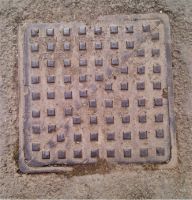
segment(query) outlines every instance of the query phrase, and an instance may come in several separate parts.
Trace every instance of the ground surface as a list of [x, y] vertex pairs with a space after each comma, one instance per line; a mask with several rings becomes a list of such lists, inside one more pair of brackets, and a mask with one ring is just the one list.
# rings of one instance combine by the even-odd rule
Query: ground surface
[[[0, 198], [188, 198], [192, 197], [192, 107], [192, 85], [191, 81], [192, 71], [192, 0], [95, 0], [41, 0], [0, 0]], [[17, 157], [18, 131], [18, 82], [17, 41], [18, 27], [26, 22], [56, 22], [74, 20], [79, 20], [87, 22], [101, 15], [116, 14], [149, 13], [150, 12], [162, 12], [168, 14], [170, 18], [172, 31], [172, 62], [174, 82], [176, 125], [178, 156], [178, 165], [174, 169], [166, 170], [159, 170], [154, 166], [143, 166], [142, 170], [137, 170], [124, 166], [120, 167], [109, 166], [104, 161], [100, 161], [97, 166], [91, 166], [87, 169], [81, 168], [72, 173], [67, 175], [61, 174], [26, 175], [18, 173], [18, 168], [16, 164]]]

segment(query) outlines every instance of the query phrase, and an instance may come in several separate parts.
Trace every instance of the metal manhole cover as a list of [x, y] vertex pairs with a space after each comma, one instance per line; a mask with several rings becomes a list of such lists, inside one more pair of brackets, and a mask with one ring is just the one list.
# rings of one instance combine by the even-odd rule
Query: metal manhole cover
[[172, 91], [170, 57], [170, 35], [168, 19], [163, 15], [135, 15], [131, 16], [105, 16], [100, 18], [92, 24], [86, 24], [78, 22], [54, 24], [36, 24], [28, 25], [20, 42], [23, 43], [20, 58], [20, 78], [21, 82], [20, 87], [21, 100], [20, 105], [20, 167], [22, 171], [33, 172], [66, 170], [65, 165], [92, 163], [96, 162], [98, 158], [103, 158], [110, 162], [123, 163], [163, 163], [169, 161], [171, 154], [173, 128], [172, 99]]

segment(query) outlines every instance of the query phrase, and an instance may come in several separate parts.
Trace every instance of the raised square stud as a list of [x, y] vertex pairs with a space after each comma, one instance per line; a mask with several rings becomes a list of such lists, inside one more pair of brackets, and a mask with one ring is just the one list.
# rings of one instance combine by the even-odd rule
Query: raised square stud
[[85, 35], [86, 33], [86, 27], [84, 26], [80, 26], [79, 29], [79, 35]]
[[102, 42], [101, 41], [97, 41], [96, 43], [95, 41], [95, 49], [97, 50], [101, 50], [102, 48]]
[[66, 157], [66, 152], [62, 150], [59, 150], [58, 153], [58, 159], [65, 159]]
[[114, 132], [110, 132], [108, 133], [107, 134], [107, 141], [111, 141], [115, 140], [115, 133]]
[[106, 120], [106, 124], [114, 124], [114, 117], [112, 116], [108, 116], [104, 119]]
[[40, 144], [38, 143], [32, 143], [32, 151], [40, 151]]
[[113, 100], [109, 99], [105, 100], [105, 107], [108, 108], [112, 108], [113, 106]]
[[155, 40], [159, 40], [159, 32], [155, 32], [151, 34], [151, 39], [155, 41]]
[[40, 100], [40, 93], [38, 92], [32, 92], [32, 100]]
[[86, 50], [86, 42], [80, 42], [79, 45], [79, 50]]
[[57, 144], [57, 142], [51, 139], [47, 142], [47, 144], [49, 148], [49, 150], [52, 150], [50, 148], [52, 148], [56, 146]]
[[124, 153], [124, 157], [127, 158], [131, 158], [131, 149], [124, 149], [123, 151]]
[[39, 68], [39, 61], [37, 60], [32, 60], [31, 63], [31, 67], [34, 68]]
[[54, 51], [55, 47], [55, 44], [51, 42], [48, 42], [47, 45], [47, 51]]
[[162, 129], [157, 129], [156, 131], [155, 129], [156, 137], [157, 138], [164, 138], [164, 130]]
[[111, 65], [119, 65], [119, 59], [117, 58], [112, 58], [111, 61]]
[[85, 59], [80, 59], [79, 61], [79, 65], [80, 67], [83, 66], [87, 66], [87, 60]]
[[64, 83], [71, 83], [71, 76], [69, 75], [64, 75]]
[[56, 132], [56, 125], [52, 124], [51, 124], [49, 125], [48, 126], [48, 133], [51, 133]]
[[118, 26], [117, 25], [114, 25], [110, 26], [110, 33], [113, 34], [117, 34], [118, 32]]
[[122, 117], [122, 123], [130, 123], [130, 115], [126, 115]]
[[79, 78], [79, 82], [86, 82], [87, 78], [87, 76], [85, 75], [80, 75]]
[[38, 52], [39, 50], [39, 44], [37, 43], [33, 43], [35, 44], [31, 44], [31, 52]]
[[32, 37], [36, 37], [39, 36], [39, 29], [37, 28], [32, 28], [31, 31], [31, 35]]
[[40, 111], [38, 110], [32, 110], [32, 117], [35, 118], [40, 118]]
[[64, 67], [70, 67], [71, 65], [71, 60], [69, 59], [64, 59]]
[[143, 25], [142, 28], [143, 32], [150, 32], [150, 25]]
[[47, 116], [55, 116], [55, 109], [53, 108], [49, 109], [47, 109]]
[[155, 122], [163, 122], [163, 114], [161, 113], [157, 114], [155, 116]]
[[74, 158], [82, 158], [82, 150], [74, 150], [74, 152], [73, 155], [74, 153]]
[[154, 98], [154, 106], [162, 106], [163, 104], [163, 99], [161, 98]]
[[147, 118], [146, 115], [139, 115], [138, 118], [139, 123], [146, 123], [147, 122]]
[[131, 26], [126, 26], [126, 27], [125, 30], [126, 28], [126, 33], [133, 33], [134, 32], [133, 27], [133, 25], [129, 25]]
[[145, 83], [143, 82], [138, 82], [137, 85], [137, 90], [144, 90], [145, 88]]
[[155, 64], [154, 66], [153, 64], [153, 73], [161, 73], [161, 66], [159, 64]]
[[73, 109], [71, 108], [65, 108], [64, 111], [64, 115], [67, 116], [72, 116], [73, 112]]
[[98, 26], [94, 28], [94, 31], [95, 35], [100, 35], [102, 32], [102, 27], [98, 27]]
[[103, 66], [103, 59], [95, 59], [95, 66]]
[[140, 149], [140, 157], [148, 157], [148, 149], [147, 148], [144, 148]]
[[129, 100], [127, 99], [125, 100], [121, 100], [121, 107], [125, 108], [128, 107], [129, 107]]
[[91, 150], [91, 158], [98, 158], [99, 156], [99, 149], [95, 149], [97, 150]]
[[90, 141], [98, 141], [98, 133], [90, 133]]
[[118, 42], [117, 41], [113, 41], [111, 42], [110, 43], [110, 48], [113, 49], [118, 49]]
[[57, 142], [64, 142], [65, 140], [65, 138], [64, 133], [61, 133], [57, 135]]
[[143, 49], [138, 49], [137, 52], [137, 56], [140, 57], [144, 57], [145, 55], [145, 50]]
[[160, 55], [160, 49], [152, 49], [151, 51], [152, 57], [156, 57], [154, 56], [159, 57]]
[[95, 81], [103, 81], [104, 77], [103, 79], [103, 74], [96, 74], [95, 77]]
[[156, 90], [161, 90], [161, 82], [157, 81], [158, 82], [153, 82], [153, 89]]
[[97, 106], [96, 99], [92, 100], [90, 100], [89, 103], [89, 107], [92, 108], [96, 108]]
[[55, 67], [55, 61], [53, 60], [47, 60], [47, 67]]
[[134, 41], [126, 41], [126, 48], [129, 49], [134, 49]]
[[112, 83], [106, 83], [105, 86], [105, 90], [108, 91], [112, 91]]
[[55, 99], [55, 92], [47, 92], [47, 99]]
[[128, 83], [127, 82], [125, 83], [121, 83], [121, 90], [128, 90]]
[[63, 48], [64, 46], [64, 51], [69, 51], [70, 49], [70, 42], [64, 42]]
[[111, 150], [107, 150], [107, 157], [110, 158], [114, 158], [115, 156], [115, 150], [113, 149], [109, 149]]
[[55, 83], [55, 76], [51, 75], [47, 77], [47, 83]]
[[156, 150], [156, 155], [159, 156], [164, 156], [165, 154], [165, 149], [161, 147], [157, 147]]
[[73, 119], [73, 124], [80, 124], [81, 122], [81, 120], [80, 116], [74, 116]]
[[64, 98], [67, 99], [72, 99], [72, 91], [68, 91], [64, 92]]
[[131, 132], [123, 132], [123, 140], [131, 140]]
[[41, 130], [40, 125], [32, 125], [32, 133], [35, 134], [40, 134], [41, 132]]
[[139, 134], [139, 139], [147, 139], [147, 131], [140, 131]]
[[121, 73], [124, 74], [128, 74], [128, 67], [121, 67]]
[[137, 74], [144, 74], [145, 72], [145, 66], [141, 66], [137, 67]]
[[78, 133], [74, 134], [74, 142], [81, 142], [82, 140], [82, 135], [80, 134], [76, 134]]
[[46, 35], [49, 36], [54, 36], [54, 29], [52, 28], [47, 28], [46, 31]]
[[97, 124], [97, 116], [90, 116], [90, 124]]
[[89, 95], [88, 94], [87, 90], [80, 90], [79, 92], [79, 96], [83, 98], [85, 98]]
[[50, 151], [42, 151], [42, 159], [50, 159]]
[[145, 99], [144, 98], [140, 98], [139, 100], [138, 98], [138, 106], [140, 107], [144, 107], [145, 105]]
[[68, 27], [64, 27], [63, 31], [63, 35], [66, 36], [70, 36], [70, 28]]

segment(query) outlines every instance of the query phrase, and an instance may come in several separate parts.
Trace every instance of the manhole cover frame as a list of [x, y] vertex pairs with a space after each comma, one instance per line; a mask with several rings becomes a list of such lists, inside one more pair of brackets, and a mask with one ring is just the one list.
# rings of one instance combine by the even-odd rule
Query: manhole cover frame
[[[27, 173], [33, 173], [56, 172], [64, 172], [73, 170], [73, 167], [64, 165], [53, 166], [33, 167], [26, 162], [24, 150], [25, 146], [25, 137], [24, 133], [25, 123], [25, 119], [24, 114], [27, 110], [25, 102], [25, 96], [28, 92], [28, 89], [24, 85], [25, 64], [24, 55], [25, 48], [24, 43], [24, 32], [29, 28], [33, 27], [34, 24], [25, 25], [19, 27], [19, 55], [18, 59], [19, 65], [19, 71], [18, 69], [19, 75], [19, 104], [19, 167], [22, 172]], [[119, 15], [116, 17], [121, 17], [129, 21], [139, 20], [143, 20], [158, 19], [164, 24], [166, 53], [167, 65], [167, 77], [168, 99], [169, 125], [170, 131], [171, 153], [170, 160], [166, 163], [158, 165], [158, 168], [162, 169], [166, 168], [170, 168], [174, 167], [177, 163], [176, 135], [175, 134], [175, 122], [174, 113], [173, 106], [174, 108], [173, 89], [172, 71], [171, 56], [171, 41], [170, 28], [169, 19], [167, 15], [163, 14], [144, 14], [140, 15], [129, 15], [131, 16], [123, 15]], [[102, 16], [97, 20], [104, 19], [109, 19], [115, 16]], [[142, 165], [131, 163], [132, 167], [138, 168]], [[64, 23], [59, 23], [62, 24]]]

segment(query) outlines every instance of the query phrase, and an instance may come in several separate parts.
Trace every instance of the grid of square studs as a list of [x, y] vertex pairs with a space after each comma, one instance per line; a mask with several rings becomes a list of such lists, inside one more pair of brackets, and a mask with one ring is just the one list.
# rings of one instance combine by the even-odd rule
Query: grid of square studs
[[[73, 108], [64, 108], [64, 116], [72, 116], [73, 122], [74, 125], [82, 123], [80, 116], [73, 116]], [[105, 99], [104, 104], [106, 108], [113, 108], [113, 99]], [[47, 42], [47, 51], [54, 52], [56, 44], [51, 42]], [[57, 114], [54, 108], [48, 108], [47, 111], [47, 117], [53, 117]], [[154, 116], [154, 122], [163, 122], [163, 113], [159, 113]], [[88, 48], [86, 42], [79, 41], [79, 51], [84, 51]], [[125, 41], [125, 49], [134, 49], [134, 41]], [[136, 82], [136, 90], [145, 90], [145, 82]], [[163, 106], [163, 98], [154, 98], [154, 106]], [[138, 123], [147, 123], [147, 115], [138, 115]], [[69, 100], [73, 98], [72, 91], [64, 91], [64, 99]], [[147, 131], [139, 131], [138, 135], [140, 140], [147, 139]], [[36, 84], [40, 83], [40, 76], [31, 76], [31, 84]], [[106, 150], [106, 154], [108, 158], [115, 157], [115, 149]], [[118, 41], [110, 41], [110, 48], [115, 50], [119, 48]], [[164, 130], [162, 129], [155, 130], [157, 138], [164, 138]], [[88, 98], [88, 90], [80, 90], [79, 93], [80, 98]], [[113, 124], [115, 120], [113, 116], [106, 116], [105, 121], [106, 124]], [[131, 140], [131, 132], [123, 132], [122, 135], [123, 140]], [[79, 35], [86, 35], [87, 29], [85, 26], [80, 26], [78, 32]], [[160, 49], [151, 49], [151, 57], [160, 56]], [[59, 149], [58, 154], [58, 159], [66, 159], [66, 152]], [[145, 57], [145, 49], [138, 49], [135, 54], [139, 57]], [[63, 36], [70, 36], [72, 30], [66, 26], [63, 30]], [[46, 28], [46, 36], [50, 36], [54, 37], [54, 28]], [[31, 46], [31, 52], [39, 52], [39, 44], [33, 43]], [[145, 73], [145, 66], [137, 66], [137, 74], [141, 75]], [[148, 157], [148, 148], [144, 149], [140, 149], [140, 157]], [[132, 149], [123, 149], [123, 153], [124, 157], [131, 157]], [[153, 90], [161, 90], [161, 82], [157, 81], [158, 82], [153, 82]], [[94, 99], [89, 101], [89, 108], [97, 108], [97, 103], [96, 99]], [[70, 75], [65, 75], [63, 79], [65, 84], [72, 83], [72, 79]], [[118, 26], [110, 26], [110, 34], [118, 34]], [[31, 68], [39, 68], [39, 60], [31, 60]], [[157, 64], [153, 66], [153, 73], [161, 73], [161, 66]], [[40, 100], [40, 92], [32, 92], [32, 100]], [[90, 133], [90, 141], [98, 141], [98, 133]], [[82, 134], [74, 134], [74, 142], [82, 142]], [[32, 143], [32, 151], [40, 151], [40, 143]], [[156, 149], [156, 155], [162, 155], [166, 154], [164, 148], [160, 147]], [[99, 156], [99, 149], [91, 150], [90, 156], [94, 158]], [[74, 150], [74, 158], [82, 158], [82, 150]], [[42, 159], [50, 159], [50, 151], [42, 151]], [[94, 35], [101, 35], [103, 30], [102, 31], [102, 27], [94, 27]], [[64, 42], [63, 47], [63, 51], [70, 51], [71, 47], [69, 42]], [[122, 100], [120, 106], [124, 108], [129, 107], [129, 99], [125, 99], [127, 100]], [[55, 83], [55, 76], [49, 75], [47, 78], [47, 83], [51, 84]], [[40, 118], [40, 111], [36, 110], [32, 110], [32, 118]], [[115, 140], [115, 133], [107, 133], [107, 141], [111, 141]], [[134, 27], [132, 26], [125, 27], [125, 32], [130, 34], [134, 33]], [[71, 59], [64, 59], [63, 62], [64, 67], [71, 67]], [[128, 90], [128, 82], [123, 82], [125, 83], [120, 83], [120, 90]], [[48, 125], [48, 133], [56, 132], [56, 125]], [[95, 81], [103, 81], [104, 79], [103, 74], [95, 74]], [[102, 50], [103, 47], [101, 42], [97, 41], [95, 44], [95, 50]], [[39, 35], [39, 30], [35, 28], [31, 30], [31, 36], [35, 37]], [[122, 117], [122, 123], [130, 123], [130, 116], [128, 115]], [[65, 142], [64, 134], [59, 134], [61, 135], [57, 135], [57, 142]], [[119, 65], [119, 58], [111, 58], [111, 65]], [[87, 66], [87, 59], [79, 59], [79, 66]], [[95, 66], [103, 66], [103, 59], [95, 59]], [[55, 67], [55, 60], [47, 60], [47, 67]], [[55, 99], [55, 92], [47, 92], [47, 99]], [[90, 124], [97, 124], [97, 116], [90, 116]], [[145, 106], [145, 99], [138, 99], [138, 107], [142, 107]], [[159, 40], [159, 33], [152, 33], [151, 40]], [[142, 26], [143, 32], [150, 32], [150, 25]], [[79, 75], [79, 82], [86, 82], [86, 75]], [[40, 133], [40, 127], [34, 126], [36, 127], [32, 127], [33, 133]], [[121, 67], [121, 73], [128, 74], [128, 67]], [[112, 85], [106, 83], [105, 90], [112, 90]]]
[[[71, 32], [74, 31], [80, 36], [82, 35], [86, 36], [87, 32], [87, 27], [85, 26], [80, 26], [77, 31], [76, 30], [72, 30], [72, 28], [66, 27], [63, 28], [63, 36], [65, 37], [69, 37], [71, 36]], [[160, 36], [159, 37], [159, 32], [152, 32], [151, 34], [150, 29], [150, 25], [146, 25], [141, 27], [142, 32], [150, 32], [151, 36], [151, 40], [154, 41], [158, 41]], [[117, 25], [111, 25], [108, 30], [113, 36], [113, 34], [117, 34], [119, 33], [119, 29]], [[54, 28], [47, 28], [45, 31], [45, 36], [50, 37], [54, 37], [55, 33], [55, 32]], [[95, 27], [94, 26], [94, 31], [95, 36], [99, 36], [105, 33], [104, 32], [102, 28], [97, 26]], [[132, 26], [125, 26], [124, 28], [124, 32], [128, 34], [134, 34], [134, 27]], [[47, 42], [47, 51], [54, 51], [56, 46], [56, 43], [51, 42]], [[134, 49], [134, 41], [125, 41], [125, 45], [124, 45], [126, 49]], [[34, 28], [32, 29], [31, 30], [31, 37], [38, 37], [39, 35], [40, 30], [38, 28]], [[66, 51], [71, 51], [70, 42], [65, 41], [63, 44], [63, 50]], [[101, 41], [95, 41], [94, 45], [96, 50], [102, 50], [103, 46]], [[36, 43], [32, 43], [31, 46], [31, 52], [38, 52], [39, 50], [39, 45]], [[160, 55], [160, 49], [151, 49], [151, 55], [152, 57], [156, 56], [159, 57]], [[87, 46], [86, 42], [82, 41], [79, 41], [79, 50], [87, 50], [86, 46]], [[110, 44], [110, 48], [113, 49], [118, 49], [119, 47], [118, 41], [111, 41]], [[145, 50], [143, 49], [138, 49], [135, 54], [139, 57], [144, 57], [145, 55]]]

